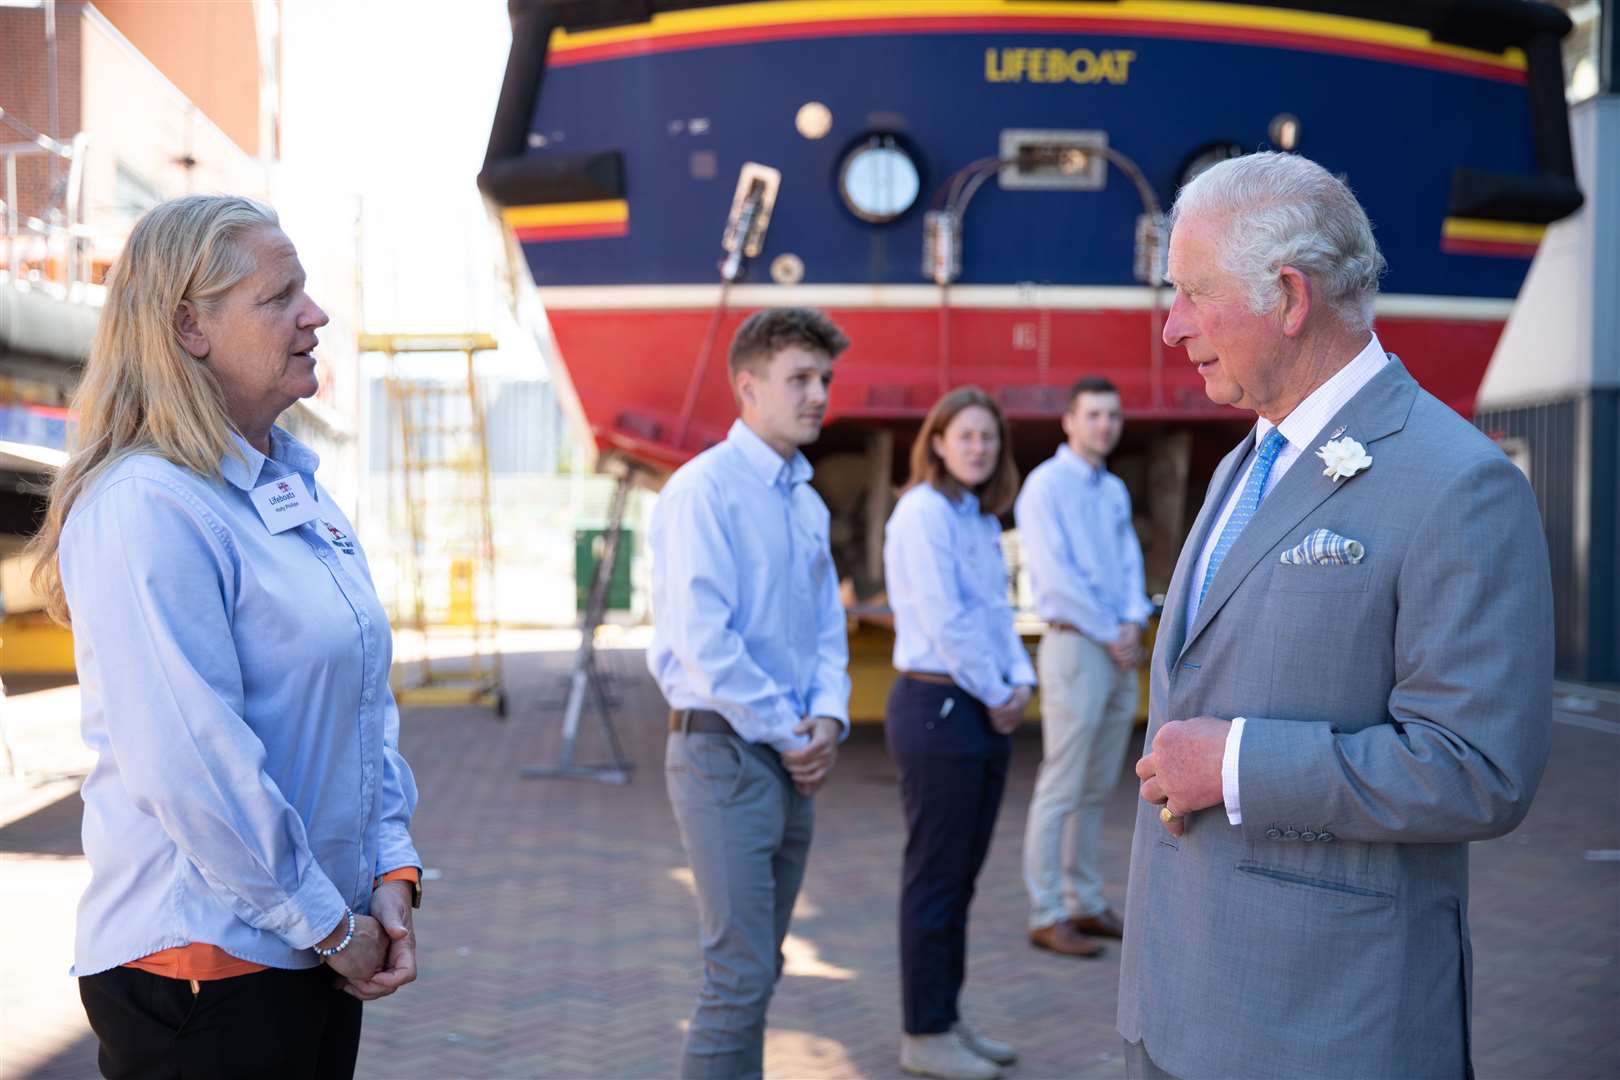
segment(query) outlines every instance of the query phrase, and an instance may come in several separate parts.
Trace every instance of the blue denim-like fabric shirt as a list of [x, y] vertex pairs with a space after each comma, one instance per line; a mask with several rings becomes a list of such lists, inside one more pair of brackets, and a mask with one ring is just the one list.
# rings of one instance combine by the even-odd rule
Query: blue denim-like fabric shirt
[[985, 705], [995, 708], [1007, 702], [1018, 685], [1034, 687], [1037, 681], [1029, 655], [1015, 629], [1009, 597], [1009, 578], [1000, 544], [1001, 527], [995, 516], [981, 513], [977, 498], [969, 492], [954, 502], [930, 484], [920, 482], [901, 496], [886, 526], [884, 560], [887, 591], [895, 622], [894, 665], [898, 670], [945, 674]]
[[[375, 875], [420, 863], [407, 829], [418, 796], [411, 770], [398, 751], [399, 715], [389, 684], [391, 633], [351, 524], [314, 478], [319, 458], [281, 429], [273, 430], [268, 458], [237, 438], [242, 458], [227, 453], [215, 478], [202, 476], [152, 454], [133, 454], [116, 463], [77, 500], [62, 531], [59, 560], [71, 616], [82, 696], [82, 736], [100, 757], [84, 784], [83, 846], [93, 874], [78, 911], [74, 974], [86, 976], [174, 946], [207, 942], [241, 959], [279, 968], [308, 968], [319, 963], [310, 947], [334, 930], [349, 908], [366, 913]], [[271, 534], [248, 497], [251, 489], [297, 472], [315, 499], [316, 519], [278, 534]]]
[[1133, 525], [1130, 497], [1122, 479], [1090, 464], [1064, 444], [1054, 456], [1034, 469], [1024, 483], [1014, 508], [1022, 549], [1028, 564], [1036, 609], [1042, 620], [1067, 622], [1104, 647], [1116, 642], [1121, 623], [1146, 624], [1153, 610], [1145, 592], [1142, 549]]
[[672, 709], [710, 709], [722, 713], [742, 738], [786, 751], [808, 745], [808, 737], [793, 733], [794, 726], [810, 715], [839, 719], [847, 736], [850, 685], [846, 625], [828, 542], [829, 511], [808, 482], [813, 470], [802, 454], [786, 460], [739, 419], [726, 438], [677, 470], [660, 493], [648, 533], [653, 557], [654, 636], [647, 657], [649, 668]]

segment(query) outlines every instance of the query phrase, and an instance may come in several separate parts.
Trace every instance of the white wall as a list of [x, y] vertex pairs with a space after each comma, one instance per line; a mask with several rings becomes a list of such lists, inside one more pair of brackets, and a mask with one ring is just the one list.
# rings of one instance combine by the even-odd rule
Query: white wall
[[1571, 108], [1571, 125], [1578, 179], [1587, 201], [1576, 214], [1549, 227], [1483, 380], [1477, 407], [1484, 410], [1583, 396], [1592, 386], [1620, 386], [1620, 194], [1620, 97], [1611, 96], [1584, 101]]

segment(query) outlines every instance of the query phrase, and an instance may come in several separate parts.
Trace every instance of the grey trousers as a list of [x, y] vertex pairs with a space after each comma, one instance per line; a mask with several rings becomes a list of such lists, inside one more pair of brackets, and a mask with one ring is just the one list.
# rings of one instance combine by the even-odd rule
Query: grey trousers
[[1032, 929], [1050, 925], [1068, 916], [1083, 917], [1098, 914], [1106, 908], [1100, 864], [1101, 827], [1105, 806], [1119, 780], [1139, 698], [1138, 672], [1119, 670], [1105, 648], [1088, 638], [1068, 631], [1049, 630], [1042, 638], [1037, 657], [1041, 699], [1043, 754], [1026, 822], [1023, 865]]
[[680, 1075], [684, 1078], [757, 1078], [762, 1076], [766, 1010], [783, 965], [781, 948], [804, 875], [813, 831], [813, 802], [794, 788], [775, 751], [730, 735], [670, 733], [666, 749], [666, 784], [693, 875], [699, 908], [705, 974], [683, 1049]]

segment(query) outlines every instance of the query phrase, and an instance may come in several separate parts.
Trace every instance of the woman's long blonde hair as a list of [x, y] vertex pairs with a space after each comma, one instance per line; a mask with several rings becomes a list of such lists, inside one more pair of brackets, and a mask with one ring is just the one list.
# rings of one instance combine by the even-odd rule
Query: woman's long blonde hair
[[188, 353], [180, 343], [175, 321], [183, 299], [206, 311], [255, 268], [240, 239], [255, 228], [280, 226], [273, 209], [242, 197], [195, 195], [171, 200], [152, 208], [139, 220], [108, 277], [105, 303], [73, 406], [76, 421], [70, 456], [52, 481], [44, 524], [27, 549], [37, 560], [32, 579], [51, 616], [65, 626], [70, 622], [58, 559], [61, 530], [76, 500], [108, 469], [132, 452], [149, 451], [205, 476], [218, 475], [220, 460], [234, 446], [222, 392], [211, 369]]

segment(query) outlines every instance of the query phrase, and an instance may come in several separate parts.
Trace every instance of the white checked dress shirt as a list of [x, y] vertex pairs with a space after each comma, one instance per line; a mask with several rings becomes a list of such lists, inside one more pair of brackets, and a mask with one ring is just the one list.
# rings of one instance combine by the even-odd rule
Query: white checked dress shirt
[[[1258, 446], [1275, 427], [1287, 441], [1272, 466], [1261, 497], [1261, 502], [1301, 456], [1317, 449], [1312, 443], [1336, 414], [1390, 361], [1375, 333], [1368, 343], [1354, 358], [1296, 406], [1278, 425], [1257, 416], [1252, 445]], [[1213, 551], [1226, 524], [1231, 517], [1254, 465], [1255, 455], [1251, 454], [1247, 467], [1233, 481], [1221, 511], [1206, 535], [1202, 551], [1190, 578], [1185, 633], [1191, 634], [1200, 606], [1200, 589]], [[1225, 745], [1222, 768], [1223, 798], [1230, 823], [1237, 826], [1242, 822], [1238, 775], [1239, 751], [1245, 717], [1235, 717]]]

